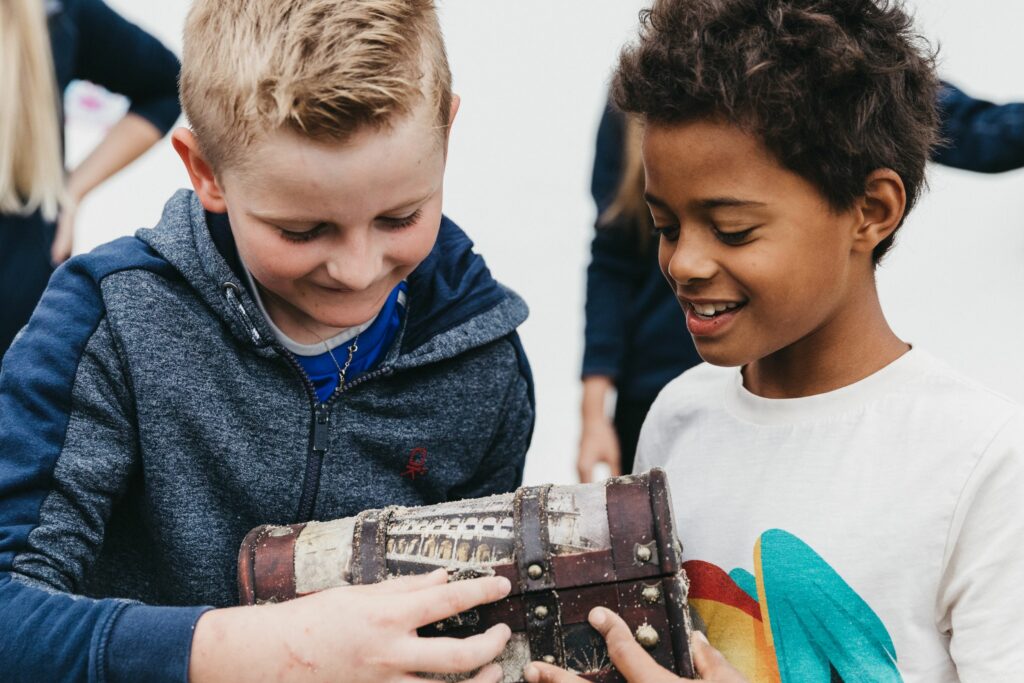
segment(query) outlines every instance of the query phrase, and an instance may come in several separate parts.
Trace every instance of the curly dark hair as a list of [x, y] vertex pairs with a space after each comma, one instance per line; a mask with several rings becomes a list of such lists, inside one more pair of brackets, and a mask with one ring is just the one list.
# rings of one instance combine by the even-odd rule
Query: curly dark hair
[[[938, 135], [936, 54], [917, 32], [900, 2], [887, 0], [654, 0], [653, 6], [641, 12], [640, 41], [623, 49], [611, 94], [617, 108], [660, 124], [676, 124], [704, 118], [720, 119], [739, 126], [758, 137], [781, 164], [815, 185], [835, 211], [847, 210], [864, 194], [867, 174], [882, 167], [898, 172], [906, 188], [908, 214], [925, 184], [925, 166]], [[895, 231], [875, 248], [873, 256], [876, 264], [892, 245]]]

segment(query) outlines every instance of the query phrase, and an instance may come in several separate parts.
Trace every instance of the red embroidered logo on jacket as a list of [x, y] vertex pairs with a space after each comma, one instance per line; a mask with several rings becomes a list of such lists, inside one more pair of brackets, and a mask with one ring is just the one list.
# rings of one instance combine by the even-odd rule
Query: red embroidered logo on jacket
[[427, 449], [422, 447], [417, 447], [410, 450], [409, 458], [405, 469], [400, 476], [407, 477], [414, 480], [418, 476], [427, 475], [426, 461], [427, 457]]

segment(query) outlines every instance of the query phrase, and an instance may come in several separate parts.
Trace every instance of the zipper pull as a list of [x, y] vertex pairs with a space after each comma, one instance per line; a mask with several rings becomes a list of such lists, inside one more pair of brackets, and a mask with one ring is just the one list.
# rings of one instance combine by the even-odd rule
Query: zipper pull
[[328, 429], [330, 414], [327, 404], [319, 404], [316, 410], [315, 416], [313, 442], [313, 450], [322, 454], [327, 452], [329, 440]]

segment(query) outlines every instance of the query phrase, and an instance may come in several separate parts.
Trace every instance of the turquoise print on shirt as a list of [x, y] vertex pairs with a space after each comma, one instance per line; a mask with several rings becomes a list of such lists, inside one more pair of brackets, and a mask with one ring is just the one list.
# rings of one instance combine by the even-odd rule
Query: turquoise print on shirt
[[753, 683], [825, 683], [865, 681], [876, 683], [901, 683], [894, 644], [879, 616], [820, 555], [797, 537], [785, 531], [774, 529], [762, 533], [754, 547], [754, 573], [738, 568], [728, 573], [709, 563], [696, 560], [684, 564], [691, 581], [690, 601], [707, 628], [710, 641]]

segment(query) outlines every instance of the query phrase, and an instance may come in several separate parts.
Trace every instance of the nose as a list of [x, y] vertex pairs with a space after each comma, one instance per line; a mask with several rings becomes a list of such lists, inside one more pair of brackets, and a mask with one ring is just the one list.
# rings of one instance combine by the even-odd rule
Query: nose
[[331, 279], [341, 287], [355, 291], [361, 291], [366, 289], [375, 282], [379, 269], [379, 261], [369, 240], [364, 237], [350, 236], [342, 242], [332, 245], [330, 253], [325, 263], [327, 272]]
[[660, 248], [663, 269], [670, 280], [679, 285], [684, 285], [711, 279], [716, 273], [718, 269], [717, 263], [714, 259], [709, 248], [699, 236], [692, 235], [685, 239], [682, 232], [674, 244], [663, 239]]

